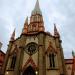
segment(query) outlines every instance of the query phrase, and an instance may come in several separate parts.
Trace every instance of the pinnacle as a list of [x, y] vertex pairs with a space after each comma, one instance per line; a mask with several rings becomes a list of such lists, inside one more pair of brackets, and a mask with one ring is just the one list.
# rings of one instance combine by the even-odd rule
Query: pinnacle
[[54, 24], [54, 31], [57, 31], [56, 24]]
[[15, 28], [13, 32], [14, 33], [12, 33], [10, 41], [14, 41], [15, 39]]
[[54, 35], [56, 36], [60, 36], [56, 27], [56, 24], [54, 24]]
[[25, 21], [25, 23], [28, 23], [28, 16]]
[[28, 26], [28, 18], [27, 16], [24, 24], [24, 28], [27, 24]]
[[28, 18], [27, 16], [24, 24], [24, 26], [25, 28], [28, 24]]
[[28, 27], [28, 17], [27, 17], [24, 24], [23, 31], [22, 29], [22, 34], [27, 33]]

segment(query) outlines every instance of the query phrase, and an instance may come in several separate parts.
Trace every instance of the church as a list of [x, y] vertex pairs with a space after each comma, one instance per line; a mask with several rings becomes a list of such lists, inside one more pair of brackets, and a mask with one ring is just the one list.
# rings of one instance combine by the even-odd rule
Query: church
[[[45, 31], [44, 23], [43, 18], [42, 12], [41, 12], [39, 4], [39, 1], [37, 0], [37, 1], [33, 10], [31, 14], [30, 21], [30, 23], [28, 23], [28, 17], [26, 18], [22, 32], [18, 38], [16, 40], [15, 37], [15, 29], [14, 32], [13, 31], [12, 35], [9, 42], [8, 48], [6, 54], [5, 61], [3, 67], [3, 75], [68, 75], [67, 71], [66, 70], [66, 66], [65, 62], [64, 57], [62, 45], [61, 46], [62, 41], [60, 37], [60, 35], [56, 27], [56, 24], [54, 24], [54, 35], [53, 35], [50, 33]], [[75, 75], [74, 73], [71, 75]], [[66, 62], [67, 64], [68, 62], [68, 61]], [[75, 65], [74, 63], [73, 67]], [[74, 60], [75, 62], [75, 59]]]

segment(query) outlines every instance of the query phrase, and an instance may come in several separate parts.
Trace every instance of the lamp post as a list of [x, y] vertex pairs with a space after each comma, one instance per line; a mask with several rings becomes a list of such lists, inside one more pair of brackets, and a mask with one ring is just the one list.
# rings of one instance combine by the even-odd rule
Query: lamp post
[[8, 75], [8, 71], [7, 70], [6, 75]]
[[36, 75], [38, 75], [38, 71], [37, 70], [35, 71]]

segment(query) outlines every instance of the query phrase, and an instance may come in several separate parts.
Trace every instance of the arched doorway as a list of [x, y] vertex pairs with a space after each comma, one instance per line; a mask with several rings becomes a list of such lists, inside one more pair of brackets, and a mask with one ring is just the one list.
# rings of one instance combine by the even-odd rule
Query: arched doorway
[[23, 73], [23, 75], [36, 75], [35, 72], [35, 70], [30, 66], [28, 67], [27, 67]]

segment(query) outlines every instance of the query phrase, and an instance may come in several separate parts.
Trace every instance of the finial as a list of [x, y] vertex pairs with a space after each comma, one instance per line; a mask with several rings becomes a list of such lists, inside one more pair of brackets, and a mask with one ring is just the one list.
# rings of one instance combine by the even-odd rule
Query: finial
[[15, 39], [15, 28], [11, 36], [10, 41], [14, 41]]
[[56, 24], [54, 22], [54, 36], [59, 37], [60, 37], [60, 36], [56, 27]]

